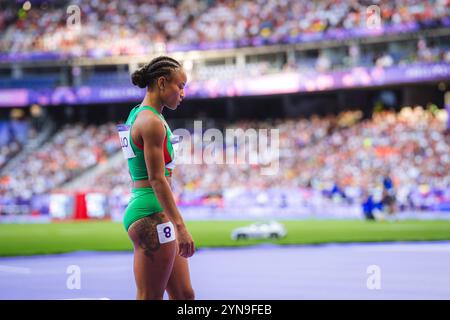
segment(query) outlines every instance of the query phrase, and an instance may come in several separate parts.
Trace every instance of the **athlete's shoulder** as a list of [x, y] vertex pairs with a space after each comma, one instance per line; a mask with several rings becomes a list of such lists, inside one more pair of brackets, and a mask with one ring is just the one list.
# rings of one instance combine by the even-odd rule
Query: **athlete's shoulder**
[[139, 119], [147, 124], [151, 124], [158, 123], [163, 124], [163, 122], [161, 118], [151, 110], [147, 109], [141, 109], [138, 115]]
[[148, 140], [150, 139], [156, 141], [164, 140], [165, 135], [166, 133], [164, 124], [160, 118], [152, 112], [148, 110], [141, 110], [141, 117], [140, 127], [140, 131], [144, 140]]

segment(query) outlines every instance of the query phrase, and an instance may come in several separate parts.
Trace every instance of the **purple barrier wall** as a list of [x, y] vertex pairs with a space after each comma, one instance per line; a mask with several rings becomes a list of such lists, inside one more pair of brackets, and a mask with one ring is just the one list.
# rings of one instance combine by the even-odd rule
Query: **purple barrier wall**
[[[365, 68], [361, 67], [346, 71], [339, 71], [324, 73], [313, 72], [304, 74], [292, 72], [248, 78], [222, 80], [215, 78], [203, 81], [188, 83], [186, 90], [188, 97], [207, 98], [230, 96], [262, 95], [286, 93], [305, 92], [388, 85], [430, 81], [440, 81], [450, 79], [450, 63], [442, 62], [438, 63], [427, 63], [387, 68], [376, 67], [372, 68]], [[130, 84], [130, 86], [100, 87], [61, 87], [37, 90], [27, 89], [10, 89], [0, 90], [0, 107], [16, 107], [25, 106], [35, 103], [42, 105], [79, 104], [126, 102], [143, 99], [144, 91], [135, 87]]]

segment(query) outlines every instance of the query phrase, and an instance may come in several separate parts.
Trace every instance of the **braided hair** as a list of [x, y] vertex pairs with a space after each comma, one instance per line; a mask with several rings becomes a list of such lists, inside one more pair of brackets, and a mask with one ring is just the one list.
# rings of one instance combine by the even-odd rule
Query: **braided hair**
[[158, 78], [162, 76], [166, 77], [170, 77], [171, 74], [175, 69], [182, 68], [181, 64], [176, 60], [167, 56], [162, 56], [155, 58], [149, 63], [134, 72], [131, 76], [132, 83], [140, 88], [151, 87]]

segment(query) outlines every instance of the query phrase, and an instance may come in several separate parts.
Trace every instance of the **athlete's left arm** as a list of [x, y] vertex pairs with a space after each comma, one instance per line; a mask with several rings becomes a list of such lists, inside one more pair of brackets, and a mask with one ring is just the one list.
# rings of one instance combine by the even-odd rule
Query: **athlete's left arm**
[[173, 190], [172, 183], [172, 177], [170, 177], [166, 176], [166, 179], [171, 189], [172, 190]]

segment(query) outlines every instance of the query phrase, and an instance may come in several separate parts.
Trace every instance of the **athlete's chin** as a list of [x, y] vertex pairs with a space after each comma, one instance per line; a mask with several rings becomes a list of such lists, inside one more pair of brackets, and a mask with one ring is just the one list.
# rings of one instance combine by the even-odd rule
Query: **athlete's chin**
[[176, 110], [179, 106], [180, 103], [177, 103], [171, 106], [168, 106], [168, 108], [172, 110]]

